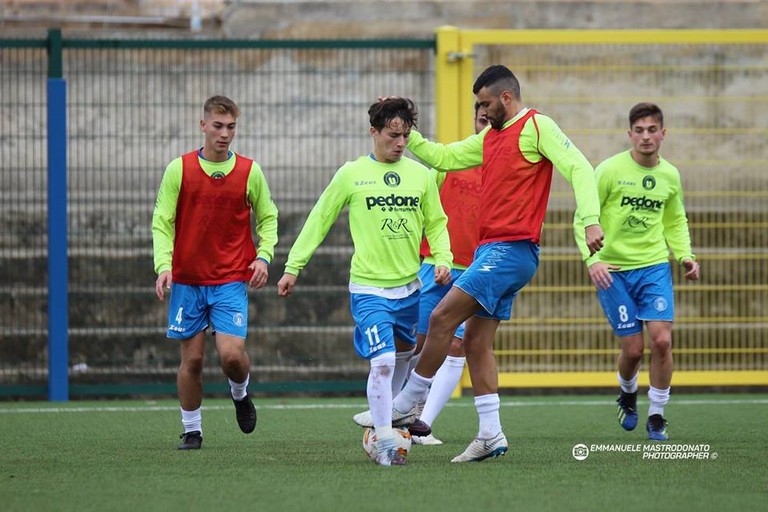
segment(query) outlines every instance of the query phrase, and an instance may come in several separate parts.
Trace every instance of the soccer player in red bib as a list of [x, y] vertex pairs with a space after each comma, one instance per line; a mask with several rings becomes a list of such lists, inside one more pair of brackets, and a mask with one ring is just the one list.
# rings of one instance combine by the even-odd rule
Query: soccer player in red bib
[[[239, 426], [245, 434], [255, 430], [256, 411], [248, 392], [250, 362], [245, 346], [248, 322], [248, 286], [261, 289], [267, 282], [269, 265], [277, 239], [277, 211], [264, 175], [258, 163], [230, 151], [240, 111], [232, 99], [214, 95], [205, 102], [200, 127], [205, 139], [203, 147], [175, 159], [167, 166], [159, 189], [152, 222], [157, 297], [163, 302], [166, 290], [171, 290], [167, 337], [179, 341], [181, 357], [177, 378], [183, 428], [179, 449], [200, 449], [202, 442], [202, 377], [206, 330], [211, 327], [223, 372], [227, 376]], [[252, 209], [257, 221], [256, 232], [259, 238], [258, 251], [254, 245], [251, 223]]]
[[472, 87], [481, 111], [490, 120], [489, 128], [462, 141], [447, 145], [427, 141], [414, 129], [407, 148], [431, 167], [441, 170], [460, 170], [482, 165], [481, 200], [482, 207], [479, 213], [479, 244], [472, 262], [431, 314], [426, 341], [420, 359], [404, 388], [394, 399], [393, 415], [398, 415], [415, 407], [426, 395], [434, 376], [446, 357], [454, 332], [466, 320], [464, 344], [479, 420], [478, 434], [464, 452], [453, 458], [452, 462], [478, 461], [505, 454], [509, 446], [500, 424], [497, 368], [493, 351], [494, 336], [500, 322], [510, 318], [513, 302], [520, 290], [532, 279], [538, 266], [540, 236], [549, 196], [553, 167], [559, 171], [573, 187], [577, 205], [576, 215], [584, 222], [586, 246], [592, 254], [602, 247], [603, 233], [599, 223], [600, 209], [593, 168], [552, 119], [522, 104], [519, 81], [509, 69], [501, 65], [494, 65], [482, 72]]

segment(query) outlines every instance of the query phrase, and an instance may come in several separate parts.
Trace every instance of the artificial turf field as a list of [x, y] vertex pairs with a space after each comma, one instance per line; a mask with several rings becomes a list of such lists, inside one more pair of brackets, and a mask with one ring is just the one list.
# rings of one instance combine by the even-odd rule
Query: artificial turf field
[[[256, 431], [248, 436], [239, 432], [230, 400], [205, 399], [203, 417], [204, 439], [202, 451], [177, 451], [180, 423], [177, 401], [74, 401], [66, 403], [30, 402], [0, 403], [0, 510], [9, 511], [277, 511], [595, 511], [766, 511], [768, 505], [768, 394], [675, 394], [666, 409], [671, 444], [681, 445], [681, 453], [707, 453], [707, 459], [645, 459], [647, 441], [642, 420], [648, 403], [640, 398], [641, 423], [633, 433], [621, 430], [616, 421], [613, 392], [604, 396], [566, 397], [502, 397], [501, 420], [511, 448], [505, 457], [478, 463], [451, 464], [450, 459], [463, 450], [476, 432], [477, 420], [471, 398], [453, 399], [435, 423], [435, 434], [446, 443], [441, 446], [413, 446], [406, 467], [382, 468], [367, 460], [361, 446], [362, 430], [351, 422], [351, 414], [367, 408], [364, 398], [255, 399], [259, 417]], [[571, 451], [579, 443], [593, 450], [585, 460], [577, 461]], [[639, 451], [595, 451], [600, 448]]]

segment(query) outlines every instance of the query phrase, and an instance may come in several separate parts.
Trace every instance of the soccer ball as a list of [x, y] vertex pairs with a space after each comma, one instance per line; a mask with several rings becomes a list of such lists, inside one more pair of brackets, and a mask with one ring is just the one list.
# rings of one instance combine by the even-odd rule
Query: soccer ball
[[[411, 447], [412, 443], [411, 435], [407, 429], [403, 428], [393, 428], [397, 449], [402, 456], [407, 457]], [[377, 437], [374, 429], [369, 427], [364, 429], [363, 442], [363, 447], [365, 452], [370, 459], [374, 460], [377, 454], [375, 445], [373, 443], [377, 441]]]

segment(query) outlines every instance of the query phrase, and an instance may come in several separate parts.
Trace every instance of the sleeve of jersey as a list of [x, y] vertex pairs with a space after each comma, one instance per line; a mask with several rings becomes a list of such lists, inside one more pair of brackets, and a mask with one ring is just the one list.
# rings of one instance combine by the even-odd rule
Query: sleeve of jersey
[[[589, 266], [596, 262], [600, 261], [600, 252], [596, 253], [590, 256], [590, 252], [586, 244], [585, 221], [576, 212], [574, 215], [574, 236], [577, 246], [586, 265]], [[603, 198], [608, 197], [608, 189], [610, 181], [604, 167], [598, 166], [595, 172], [595, 177], [597, 184], [598, 195], [602, 206]]]
[[448, 219], [441, 204], [439, 192], [437, 185], [434, 181], [428, 179], [428, 184], [425, 196], [423, 212], [425, 217], [424, 224], [425, 235], [429, 244], [430, 250], [435, 261], [435, 266], [444, 266], [448, 268], [452, 268], [453, 257], [450, 246], [450, 239], [447, 227]]
[[160, 185], [152, 218], [152, 231], [154, 262], [154, 269], [157, 274], [172, 269], [172, 257], [175, 235], [175, 224], [176, 210], [181, 183], [182, 166], [180, 157], [171, 162], [166, 168]]
[[591, 164], [581, 152], [566, 136], [555, 122], [551, 118], [537, 113], [535, 119], [539, 129], [539, 151], [552, 162], [556, 168], [572, 186], [577, 204], [576, 213], [587, 226], [599, 223], [600, 206], [595, 179], [594, 171]]
[[683, 259], [695, 259], [695, 255], [692, 252], [688, 222], [685, 210], [681, 183], [678, 176], [674, 194], [669, 199], [663, 213], [664, 236], [678, 263], [682, 262]]
[[427, 165], [443, 172], [461, 170], [476, 167], [482, 164], [483, 140], [487, 129], [476, 135], [472, 135], [462, 141], [446, 144], [434, 142], [427, 140], [417, 130], [412, 130], [406, 147], [418, 158]]
[[322, 194], [309, 214], [302, 229], [290, 250], [285, 267], [285, 272], [297, 276], [307, 264], [315, 251], [322, 242], [333, 224], [348, 201], [347, 181], [343, 178], [343, 167], [336, 174]]
[[264, 174], [259, 165], [254, 162], [249, 175], [248, 184], [248, 197], [254, 210], [257, 222], [256, 233], [259, 238], [257, 256], [267, 261], [268, 263], [272, 261], [274, 254], [274, 248], [277, 243], [278, 219], [278, 209], [272, 199], [269, 187]]

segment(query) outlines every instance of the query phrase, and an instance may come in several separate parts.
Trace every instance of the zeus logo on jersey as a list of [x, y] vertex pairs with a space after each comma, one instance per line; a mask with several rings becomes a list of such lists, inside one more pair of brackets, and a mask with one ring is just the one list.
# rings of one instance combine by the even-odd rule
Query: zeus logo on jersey
[[620, 206], [631, 206], [633, 210], [658, 210], [662, 209], [664, 205], [664, 201], [647, 198], [646, 196], [636, 197], [623, 196], [621, 200]]
[[415, 196], [396, 196], [394, 193], [387, 196], [370, 196], [366, 197], [366, 201], [367, 209], [370, 210], [374, 207], [396, 207], [419, 208], [419, 197]]

